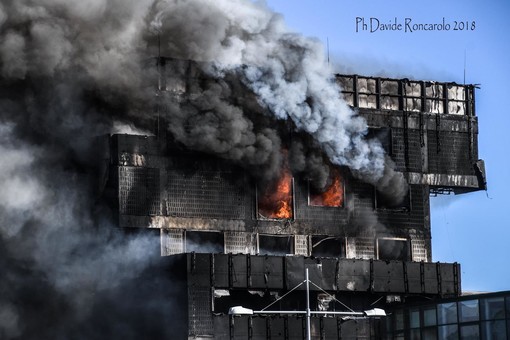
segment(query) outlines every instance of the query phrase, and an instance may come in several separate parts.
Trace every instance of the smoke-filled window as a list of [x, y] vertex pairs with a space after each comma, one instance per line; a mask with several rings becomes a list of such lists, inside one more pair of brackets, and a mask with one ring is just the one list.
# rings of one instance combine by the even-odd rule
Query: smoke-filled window
[[258, 240], [259, 255], [268, 255], [283, 256], [289, 254], [293, 254], [293, 250], [294, 238], [292, 235], [259, 235]]
[[375, 189], [374, 188], [375, 194], [375, 208], [382, 210], [389, 210], [406, 212], [411, 210], [411, 198], [410, 189], [407, 193], [403, 198], [397, 199], [393, 196], [382, 193]]
[[312, 238], [312, 256], [321, 257], [330, 257], [345, 258], [345, 239], [342, 237], [315, 236], [314, 236]]
[[224, 253], [224, 238], [223, 233], [217, 232], [191, 231], [186, 231], [186, 252], [209, 253]]
[[405, 261], [409, 260], [409, 247], [408, 243], [406, 239], [398, 238], [379, 238], [377, 241], [377, 251], [379, 260], [392, 260]]
[[376, 138], [381, 144], [387, 155], [391, 156], [392, 154], [392, 137], [391, 128], [387, 128], [387, 127], [380, 128], [370, 127], [368, 130], [366, 137], [367, 140]]
[[343, 207], [344, 205], [345, 190], [344, 181], [339, 171], [337, 170], [332, 170], [330, 178], [325, 188], [322, 190], [315, 189], [309, 182], [309, 205], [312, 206], [335, 207]]

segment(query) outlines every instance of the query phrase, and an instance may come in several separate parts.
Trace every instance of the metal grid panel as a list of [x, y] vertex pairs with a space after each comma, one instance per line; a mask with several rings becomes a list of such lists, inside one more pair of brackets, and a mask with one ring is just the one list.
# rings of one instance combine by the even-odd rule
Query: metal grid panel
[[119, 184], [119, 210], [121, 214], [130, 215], [137, 215], [141, 216], [148, 215], [160, 215], [160, 201], [159, 178], [159, 169], [155, 168], [146, 168], [121, 166], [118, 168]]
[[168, 173], [168, 188], [167, 210], [169, 215], [183, 217], [204, 217], [226, 219], [242, 219], [246, 217], [246, 205], [242, 185], [232, 183], [227, 179], [238, 175], [235, 174], [216, 171], [199, 170], [192, 174], [187, 176], [175, 170], [170, 170]]
[[427, 254], [428, 256], [427, 251], [424, 240], [413, 240], [411, 241], [412, 249], [412, 261], [419, 262], [424, 261], [422, 262], [426, 262], [428, 261]]
[[190, 287], [188, 296], [190, 300], [188, 308], [189, 314], [189, 335], [202, 336], [212, 335], [214, 332], [214, 328], [212, 316], [211, 299], [211, 289], [207, 287]]
[[256, 249], [254, 240], [255, 240], [254, 236], [250, 233], [242, 232], [226, 232], [224, 236], [225, 236], [225, 253], [231, 253], [236, 254], [240, 253], [245, 254], [250, 254], [254, 255], [256, 253]]
[[184, 253], [184, 242], [183, 231], [179, 229], [161, 229], [161, 255], [164, 256], [182, 253]]
[[375, 251], [374, 240], [370, 238], [356, 238], [348, 237], [346, 244], [346, 258], [367, 259], [375, 259]]
[[295, 248], [295, 255], [300, 255], [309, 256], [308, 251], [308, 239], [307, 235], [295, 235], [294, 239], [295, 241], [294, 250]]
[[[469, 141], [470, 143], [469, 133], [461, 132], [439, 131], [439, 137], [436, 131], [428, 131], [428, 152], [429, 172], [432, 173], [455, 174], [464, 175], [474, 175], [473, 163], [471, 160], [469, 153], [470, 148]], [[472, 147], [476, 149], [476, 145]]]

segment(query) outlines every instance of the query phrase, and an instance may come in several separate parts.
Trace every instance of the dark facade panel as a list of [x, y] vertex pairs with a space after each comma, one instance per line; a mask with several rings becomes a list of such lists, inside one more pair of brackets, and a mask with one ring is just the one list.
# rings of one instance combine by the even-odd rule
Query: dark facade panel
[[413, 172], [422, 172], [422, 151], [420, 131], [418, 130], [412, 129], [392, 128], [392, 151], [391, 156], [396, 165], [396, 170], [404, 172], [408, 171]]
[[170, 216], [185, 217], [219, 218], [226, 219], [245, 219], [249, 214], [249, 204], [247, 204], [246, 187], [230, 181], [233, 177], [243, 179], [243, 173], [233, 173], [208, 170], [199, 170], [191, 174], [185, 174], [178, 170], [169, 169], [167, 173], [167, 180], [166, 189], [167, 193], [166, 202], [166, 214]]
[[160, 215], [160, 186], [159, 169], [155, 168], [120, 166], [118, 170], [119, 186], [118, 190], [119, 202], [119, 210], [120, 214], [131, 215]]
[[452, 132], [441, 131], [437, 132], [429, 130], [428, 135], [429, 146], [428, 150], [429, 170], [432, 173], [471, 175], [475, 175], [474, 168], [474, 164], [477, 159], [477, 154], [470, 155], [470, 151], [473, 147], [470, 143], [470, 137], [469, 133], [450, 131]]

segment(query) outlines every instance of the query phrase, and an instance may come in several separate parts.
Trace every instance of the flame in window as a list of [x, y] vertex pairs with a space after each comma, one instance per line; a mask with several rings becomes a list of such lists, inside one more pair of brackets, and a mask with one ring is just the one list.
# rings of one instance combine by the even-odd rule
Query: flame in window
[[278, 180], [259, 191], [258, 202], [258, 212], [261, 217], [272, 219], [293, 219], [293, 198], [292, 175], [288, 167], [285, 167], [280, 177]]
[[343, 180], [338, 170], [333, 170], [332, 173], [333, 178], [332, 179], [331, 184], [328, 185], [322, 193], [316, 193], [310, 192], [310, 205], [315, 206], [338, 207], [343, 206], [344, 194], [344, 189]]

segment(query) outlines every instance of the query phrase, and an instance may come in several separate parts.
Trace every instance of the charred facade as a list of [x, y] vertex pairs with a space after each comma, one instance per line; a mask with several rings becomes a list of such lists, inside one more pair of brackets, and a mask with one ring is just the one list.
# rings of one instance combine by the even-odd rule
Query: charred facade
[[[192, 151], [160, 130], [165, 120], [157, 118], [154, 135], [134, 135], [120, 134], [110, 136], [106, 188], [116, 223], [121, 228], [135, 228], [159, 234], [161, 255], [173, 257], [180, 273], [179, 278], [187, 287], [188, 338], [247, 339], [304, 339], [304, 318], [297, 316], [256, 316], [233, 318], [227, 315], [228, 308], [237, 305], [253, 308], [265, 307], [303, 281], [305, 267], [311, 272], [311, 280], [336, 299], [332, 300], [319, 289], [312, 287], [314, 307], [323, 310], [346, 310], [339, 300], [357, 311], [376, 306], [390, 310], [405, 302], [457, 297], [461, 294], [460, 265], [431, 262], [430, 195], [453, 192], [457, 194], [486, 189], [484, 163], [479, 159], [477, 142], [478, 126], [474, 102], [475, 86], [399, 79], [373, 78], [354, 75], [336, 75], [344, 100], [367, 121], [369, 128], [366, 138], [378, 140], [408, 184], [405, 196], [396, 202], [371, 184], [365, 182], [347, 167], [328, 164], [330, 170], [324, 185], [318, 187], [305, 171], [296, 172], [285, 160], [278, 176], [270, 180], [260, 177], [250, 167], [206, 152]], [[380, 338], [384, 334], [378, 320], [364, 320], [351, 324], [341, 318], [319, 317], [313, 319], [312, 336], [323, 339], [350, 338]], [[160, 94], [177, 100], [194, 91], [184, 79], [197, 76], [191, 63], [185, 68], [187, 73], [174, 78], [163, 62], [159, 81]], [[290, 159], [296, 132], [284, 121], [280, 128], [283, 137], [282, 159]], [[298, 290], [278, 303], [278, 307], [290, 310], [304, 308], [303, 290]]]

